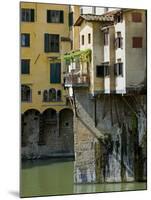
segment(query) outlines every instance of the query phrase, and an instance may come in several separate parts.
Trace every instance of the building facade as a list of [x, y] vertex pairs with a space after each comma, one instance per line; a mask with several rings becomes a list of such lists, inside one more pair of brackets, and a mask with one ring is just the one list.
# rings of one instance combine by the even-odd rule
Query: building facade
[[79, 50], [70, 52], [64, 56], [68, 71], [65, 78], [65, 87], [68, 88], [75, 117], [74, 120], [74, 136], [75, 158], [75, 166], [74, 177], [76, 183], [117, 182], [142, 181], [146, 180], [146, 130], [146, 67], [146, 10], [125, 9], [108, 11], [102, 15], [88, 14], [82, 14], [77, 20], [74, 25], [79, 27], [80, 45]]
[[37, 3], [33, 3], [21, 2], [20, 7], [20, 42], [21, 48], [20, 52], [21, 64], [21, 111], [22, 115], [21, 119], [22, 125], [22, 158], [38, 158], [50, 156], [61, 156], [65, 155], [69, 156], [74, 155], [73, 134], [73, 113], [66, 99], [66, 92], [63, 86], [63, 68], [62, 55], [71, 49], [69, 18], [69, 5], [61, 5]]

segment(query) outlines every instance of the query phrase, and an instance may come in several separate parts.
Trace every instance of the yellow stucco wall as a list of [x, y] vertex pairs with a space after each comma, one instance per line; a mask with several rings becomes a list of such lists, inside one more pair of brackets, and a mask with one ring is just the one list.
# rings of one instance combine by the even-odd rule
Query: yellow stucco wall
[[[41, 112], [48, 108], [53, 108], [58, 111], [66, 107], [65, 102], [65, 92], [62, 85], [63, 81], [63, 76], [61, 76], [62, 84], [50, 84], [50, 62], [61, 62], [61, 54], [65, 52], [70, 51], [71, 45], [69, 41], [63, 41], [62, 43], [60, 39], [60, 53], [44, 53], [44, 33], [57, 34], [61, 37], [65, 37], [69, 38], [69, 28], [68, 21], [69, 5], [61, 5], [38, 3], [29, 3], [21, 2], [21, 8], [26, 8], [35, 9], [35, 22], [20, 22], [20, 33], [30, 33], [30, 47], [21, 47], [20, 56], [21, 59], [30, 59], [30, 74], [25, 75], [21, 74], [21, 84], [26, 84], [31, 87], [32, 91], [32, 102], [21, 102], [21, 111], [22, 113], [29, 109], [35, 108]], [[43, 96], [43, 90], [51, 88], [60, 89], [62, 92], [62, 101], [58, 102], [42, 102]], [[64, 23], [47, 23], [46, 18], [47, 10], [64, 10]], [[47, 58], [54, 56], [59, 59], [53, 61]], [[38, 95], [38, 91], [42, 91], [40, 95]], [[63, 68], [61, 65], [61, 70], [63, 73]]]

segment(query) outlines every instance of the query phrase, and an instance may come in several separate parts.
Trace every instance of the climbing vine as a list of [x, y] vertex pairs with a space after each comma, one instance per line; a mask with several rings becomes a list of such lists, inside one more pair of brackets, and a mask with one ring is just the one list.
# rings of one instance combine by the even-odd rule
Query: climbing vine
[[91, 62], [91, 49], [84, 49], [86, 50], [73, 51], [69, 53], [64, 54], [64, 58], [63, 56], [64, 61], [68, 64], [78, 59], [80, 62]]

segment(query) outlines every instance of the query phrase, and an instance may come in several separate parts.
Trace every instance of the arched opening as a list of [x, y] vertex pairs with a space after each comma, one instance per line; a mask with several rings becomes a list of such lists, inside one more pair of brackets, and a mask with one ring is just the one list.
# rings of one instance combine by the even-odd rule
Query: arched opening
[[49, 101], [56, 101], [56, 90], [54, 88], [50, 88], [52, 89], [49, 89]]
[[69, 153], [73, 155], [74, 155], [74, 139], [73, 122], [73, 111], [70, 109], [62, 109], [60, 112], [59, 116], [60, 126], [60, 137], [62, 137], [64, 152]]
[[30, 102], [31, 100], [31, 94], [32, 92], [29, 86], [25, 85], [21, 85], [21, 101], [24, 102]]
[[57, 90], [57, 101], [61, 101], [61, 90]]
[[57, 117], [56, 110], [52, 109], [46, 109], [41, 116], [40, 125], [40, 131], [41, 129], [39, 136], [39, 145], [45, 145], [50, 144], [50, 140], [52, 140], [52, 135], [56, 135], [57, 130], [56, 126], [57, 128]]
[[36, 145], [38, 141], [39, 133], [39, 127], [40, 113], [39, 111], [34, 109], [29, 109], [31, 110], [27, 110], [23, 115], [22, 113], [21, 122], [21, 139], [22, 147], [23, 147], [30, 145]]
[[43, 92], [43, 100], [44, 102], [48, 102], [49, 98], [48, 97], [48, 92], [49, 91], [45, 90]]

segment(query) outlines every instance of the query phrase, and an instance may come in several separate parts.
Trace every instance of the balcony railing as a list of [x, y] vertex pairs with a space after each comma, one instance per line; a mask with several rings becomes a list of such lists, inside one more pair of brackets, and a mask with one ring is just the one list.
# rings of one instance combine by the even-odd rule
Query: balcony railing
[[65, 76], [65, 81], [64, 83], [65, 87], [72, 87], [70, 86], [75, 87], [88, 87], [89, 85], [90, 80], [88, 75], [73, 74], [69, 74]]

